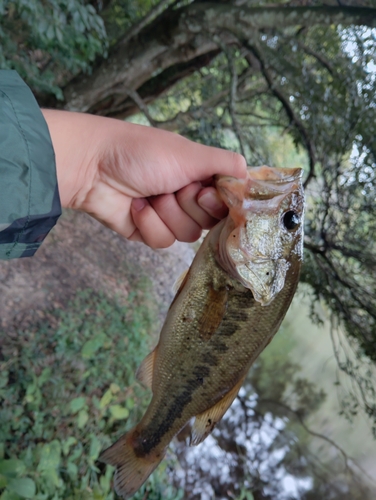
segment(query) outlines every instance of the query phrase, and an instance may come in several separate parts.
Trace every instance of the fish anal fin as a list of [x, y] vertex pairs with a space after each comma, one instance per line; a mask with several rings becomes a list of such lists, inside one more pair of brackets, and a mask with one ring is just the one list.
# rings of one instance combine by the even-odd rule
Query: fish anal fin
[[175, 437], [176, 438], [178, 442], [184, 442], [187, 440], [185, 439], [190, 439], [191, 435], [192, 425], [194, 418], [191, 418], [178, 433]]
[[136, 455], [132, 442], [132, 431], [131, 431], [123, 436], [114, 444], [103, 452], [100, 456], [98, 460], [105, 463], [116, 467], [114, 479], [114, 487], [117, 494], [124, 499], [131, 498], [142, 485], [163, 459], [164, 453], [159, 456], [155, 455], [151, 458], [147, 457], [140, 457]]
[[152, 352], [148, 354], [141, 364], [136, 372], [136, 376], [137, 380], [144, 384], [144, 385], [150, 389], [152, 389], [153, 376], [154, 364], [156, 353], [157, 347]]
[[231, 405], [238, 393], [244, 381], [245, 377], [244, 375], [237, 383], [221, 400], [212, 407], [195, 417], [195, 421], [193, 425], [191, 433], [190, 446], [194, 446], [199, 444], [205, 440], [207, 436], [211, 433], [215, 426], [221, 419]]

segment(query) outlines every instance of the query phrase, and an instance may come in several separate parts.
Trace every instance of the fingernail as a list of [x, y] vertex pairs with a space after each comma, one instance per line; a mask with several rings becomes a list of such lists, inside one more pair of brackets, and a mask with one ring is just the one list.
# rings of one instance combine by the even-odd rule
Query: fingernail
[[132, 201], [132, 208], [136, 210], [138, 212], [142, 210], [147, 204], [147, 200], [146, 202], [145, 198], [134, 198]]
[[209, 192], [202, 195], [202, 196], [198, 198], [198, 203], [202, 208], [206, 210], [213, 211], [221, 210], [223, 205], [222, 201], [220, 200], [214, 192]]

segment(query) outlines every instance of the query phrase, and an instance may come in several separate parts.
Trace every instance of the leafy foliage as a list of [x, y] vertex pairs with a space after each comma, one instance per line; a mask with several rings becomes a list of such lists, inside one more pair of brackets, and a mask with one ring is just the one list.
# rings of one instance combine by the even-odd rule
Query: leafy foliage
[[152, 7], [158, 3], [156, 0], [112, 0], [111, 2], [107, 2], [107, 8], [104, 8], [101, 14], [105, 24], [110, 44], [114, 44], [140, 19], [147, 14]]
[[[101, 450], [109, 445], [140, 418], [148, 399], [145, 392], [134, 379], [134, 372], [148, 351], [148, 328], [152, 319], [141, 292], [130, 297], [129, 305], [123, 307], [91, 291], [80, 292], [66, 312], [56, 310], [48, 320], [20, 333], [16, 338], [8, 338], [2, 345], [0, 404], [0, 482], [1, 500], [18, 500], [26, 497], [34, 500], [61, 499], [114, 499], [111, 486], [113, 467], [99, 469], [96, 460]], [[150, 499], [179, 498], [178, 492], [166, 484], [163, 466], [135, 497], [141, 499], [148, 490]]]
[[67, 80], [80, 71], [88, 72], [97, 55], [106, 55], [107, 43], [106, 32], [102, 18], [98, 15], [94, 7], [83, 0], [71, 0], [64, 2], [53, 0], [42, 2], [38, 0], [1, 0], [0, 5], [0, 34], [2, 41], [0, 48], [0, 69], [15, 69], [33, 89], [37, 93], [46, 92], [55, 94], [59, 99], [63, 98], [61, 87]]

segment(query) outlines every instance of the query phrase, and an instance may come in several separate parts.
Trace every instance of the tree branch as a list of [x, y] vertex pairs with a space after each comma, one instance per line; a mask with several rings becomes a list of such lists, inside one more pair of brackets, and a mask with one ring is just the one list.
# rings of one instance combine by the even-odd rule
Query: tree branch
[[239, 143], [241, 153], [245, 157], [245, 148], [242, 133], [241, 127], [239, 125], [236, 115], [236, 107], [237, 93], [238, 77], [235, 66], [233, 57], [228, 48], [223, 42], [219, 36], [215, 35], [214, 39], [222, 50], [226, 56], [229, 70], [231, 77], [229, 96], [229, 111], [231, 118], [234, 131]]
[[296, 43], [308, 54], [315, 58], [330, 74], [330, 75], [334, 76], [334, 72], [332, 67], [327, 59], [321, 54], [317, 52], [302, 42], [297, 38], [296, 39]]
[[147, 106], [136, 91], [129, 89], [125, 89], [127, 93], [139, 108], [144, 114], [150, 123], [153, 127], [158, 127], [159, 123], [160, 122], [158, 122], [152, 118], [148, 110]]
[[[166, 92], [175, 84], [180, 80], [190, 75], [201, 68], [206, 66], [217, 56], [220, 51], [216, 49], [203, 55], [193, 59], [185, 63], [180, 63], [172, 66], [154, 76], [143, 85], [136, 90], [145, 104], [152, 102], [161, 95]], [[119, 118], [124, 118], [135, 113], [135, 108], [131, 100], [125, 95], [123, 100], [103, 109], [98, 109], [98, 114]], [[123, 89], [120, 89], [120, 96]]]
[[136, 37], [138, 33], [139, 33], [158, 16], [165, 10], [172, 5], [176, 3], [176, 0], [161, 0], [158, 4], [153, 7], [145, 16], [134, 25], [131, 28], [125, 36], [121, 40], [118, 45], [126, 45], [132, 38]]
[[277, 86], [273, 77], [266, 65], [261, 54], [261, 50], [256, 41], [251, 42], [244, 42], [244, 45], [252, 52], [254, 56], [259, 62], [261, 72], [268, 84], [269, 88], [272, 93], [280, 102], [290, 120], [291, 124], [295, 125], [299, 133], [306, 148], [309, 158], [309, 172], [304, 184], [304, 188], [315, 175], [315, 148], [313, 143], [310, 138], [309, 134], [291, 106], [287, 98]]
[[352, 471], [349, 465], [350, 460], [354, 466], [360, 470], [362, 474], [368, 478], [374, 484], [376, 484], [375, 479], [368, 475], [368, 473], [360, 466], [356, 462], [352, 457], [349, 457], [342, 447], [341, 447], [334, 441], [330, 438], [320, 433], [309, 428], [305, 422], [299, 411], [293, 409], [285, 403], [270, 399], [266, 398], [260, 398], [258, 402], [261, 403], [266, 403], [273, 404], [279, 406], [283, 408], [294, 415], [299, 421], [302, 426], [307, 433], [314, 437], [316, 437], [327, 442], [337, 450], [339, 451], [342, 456], [344, 460], [346, 470], [352, 473]]
[[133, 28], [137, 34], [137, 44], [133, 43], [133, 39], [129, 39], [129, 33], [111, 50], [108, 58], [100, 63], [91, 74], [75, 78], [64, 90], [66, 102], [65, 109], [96, 112], [100, 109], [104, 110], [109, 102], [109, 107], [115, 107], [124, 100], [118, 95], [116, 100], [112, 99], [112, 91], [122, 86], [137, 91], [156, 74], [179, 63], [184, 63], [215, 50], [216, 46], [211, 38], [214, 33], [234, 33], [239, 40], [248, 40], [255, 31], [279, 26], [283, 27], [305, 25], [309, 26], [316, 25], [340, 24], [344, 26], [351, 24], [362, 24], [372, 26], [376, 25], [376, 9], [348, 7], [286, 7], [280, 6], [251, 8], [244, 6], [236, 6], [229, 3], [194, 2], [179, 9], [171, 10], [163, 0], [159, 5], [166, 8], [153, 22], [145, 23], [144, 28]]

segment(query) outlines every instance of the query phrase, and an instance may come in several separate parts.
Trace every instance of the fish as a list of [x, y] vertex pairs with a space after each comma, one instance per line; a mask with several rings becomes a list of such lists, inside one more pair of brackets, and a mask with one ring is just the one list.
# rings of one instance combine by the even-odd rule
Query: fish
[[215, 185], [220, 197], [229, 208], [228, 216], [209, 231], [197, 253], [188, 271], [182, 279], [168, 312], [156, 347], [144, 360], [137, 372], [137, 378], [152, 390], [152, 399], [140, 422], [100, 455], [99, 460], [115, 467], [114, 486], [118, 495], [125, 499], [133, 495], [161, 462], [172, 439], [194, 418], [189, 445], [198, 445], [209, 435], [235, 399], [252, 364], [275, 335], [289, 307], [297, 287], [302, 262], [303, 244], [304, 197], [302, 183], [302, 169], [264, 167], [248, 167], [246, 179], [224, 176], [215, 176]]

